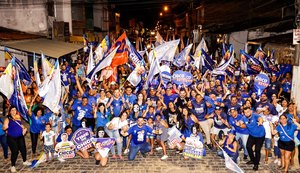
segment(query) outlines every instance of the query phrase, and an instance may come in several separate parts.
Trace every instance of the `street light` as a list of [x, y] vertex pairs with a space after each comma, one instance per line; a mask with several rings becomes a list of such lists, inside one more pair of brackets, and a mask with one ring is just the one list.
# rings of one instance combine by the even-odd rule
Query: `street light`
[[168, 6], [164, 6], [164, 11], [168, 11]]
[[159, 15], [162, 16], [163, 16], [163, 13], [161, 11]]

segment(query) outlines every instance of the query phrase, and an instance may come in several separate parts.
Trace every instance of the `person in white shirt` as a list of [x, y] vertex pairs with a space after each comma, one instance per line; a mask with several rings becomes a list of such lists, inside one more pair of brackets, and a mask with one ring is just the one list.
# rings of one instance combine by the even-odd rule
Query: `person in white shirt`
[[264, 121], [263, 124], [263, 126], [265, 130], [265, 157], [266, 155], [265, 160], [265, 164], [268, 164], [268, 156], [270, 152], [271, 154], [271, 148], [272, 138], [271, 131], [272, 119], [273, 115], [270, 112], [269, 108], [265, 108], [265, 111], [264, 109], [262, 117]]
[[[105, 131], [108, 135], [111, 138], [115, 138], [117, 144], [118, 156], [122, 161], [123, 159], [122, 154], [122, 150], [123, 144], [122, 139], [120, 135], [119, 130], [120, 129], [124, 130], [123, 127], [125, 127], [128, 125], [127, 116], [128, 118], [128, 113], [125, 111], [123, 111], [120, 116], [121, 117], [114, 117], [111, 121], [107, 123], [105, 127]], [[112, 146], [111, 151], [113, 155], [112, 158], [117, 158], [116, 154], [115, 153], [115, 148], [113, 147]]]
[[40, 138], [43, 139], [44, 137], [44, 151], [46, 155], [46, 161], [50, 160], [49, 159], [49, 153], [51, 153], [51, 160], [55, 159], [54, 158], [54, 151], [55, 153], [54, 147], [55, 139], [55, 135], [54, 131], [51, 130], [51, 125], [50, 123], [46, 123], [45, 127], [45, 131], [42, 132], [44, 133], [42, 133]]

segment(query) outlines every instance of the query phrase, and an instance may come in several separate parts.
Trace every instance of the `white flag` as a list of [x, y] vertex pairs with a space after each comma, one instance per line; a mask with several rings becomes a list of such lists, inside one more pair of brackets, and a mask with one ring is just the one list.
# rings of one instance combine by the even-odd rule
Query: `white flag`
[[46, 95], [44, 99], [43, 105], [47, 106], [52, 112], [57, 113], [59, 112], [60, 108], [59, 104], [61, 96], [61, 78], [59, 65], [59, 61], [57, 60], [55, 64], [55, 68], [54, 71], [51, 76], [51, 79], [48, 85], [49, 85], [49, 90]]
[[224, 150], [223, 151], [222, 149], [225, 160], [225, 164], [227, 168], [235, 172], [240, 173], [244, 173], [244, 171], [230, 158]]
[[202, 53], [202, 49], [206, 52], [208, 52], [208, 49], [205, 41], [203, 37], [201, 41], [199, 44], [196, 49], [193, 57], [194, 59], [194, 64], [198, 69], [203, 66], [204, 62], [203, 61], [204, 57], [203, 59], [202, 55], [203, 57]]
[[149, 53], [152, 54], [153, 54], [153, 56], [152, 60], [150, 64], [151, 64], [147, 79], [146, 84], [146, 88], [150, 82], [151, 82], [153, 78], [156, 74], [160, 73], [160, 66], [158, 62], [158, 58], [157, 60], [155, 53], [157, 53], [153, 50]]
[[14, 85], [12, 77], [12, 63], [9, 63], [4, 72], [0, 78], [0, 92], [4, 94], [8, 99], [10, 99], [14, 91]]
[[102, 59], [104, 55], [104, 51], [100, 43], [99, 46], [96, 48], [95, 53], [96, 58], [95, 61], [97, 63]]
[[45, 57], [43, 53], [41, 53], [42, 70], [44, 78], [45, 80], [47, 76], [50, 75], [53, 66]]
[[95, 66], [94, 59], [93, 60], [93, 55], [92, 46], [90, 46], [90, 51], [88, 61], [87, 69], [87, 73], [88, 75]]
[[[174, 58], [176, 51], [177, 48], [180, 41], [180, 39], [176, 39], [178, 40], [174, 40], [167, 42], [166, 42], [160, 45], [159, 46], [154, 48], [156, 58], [158, 59], [158, 63], [159, 63], [163, 60], [169, 61], [172, 62]], [[153, 53], [149, 53], [149, 61], [151, 62], [153, 58]]]

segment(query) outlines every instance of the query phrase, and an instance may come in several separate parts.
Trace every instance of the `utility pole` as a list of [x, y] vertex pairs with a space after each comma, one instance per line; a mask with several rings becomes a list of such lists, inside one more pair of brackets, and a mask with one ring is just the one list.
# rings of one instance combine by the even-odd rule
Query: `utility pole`
[[[300, 57], [300, 44], [296, 44], [295, 47], [294, 62], [293, 71], [292, 88], [291, 93], [291, 97], [295, 100], [297, 108], [297, 111], [300, 111], [300, 79], [299, 81], [300, 73], [299, 61]], [[296, 0], [295, 3], [295, 9], [297, 12], [296, 16], [295, 17], [295, 22], [298, 30], [299, 28], [300, 30], [300, 0]]]

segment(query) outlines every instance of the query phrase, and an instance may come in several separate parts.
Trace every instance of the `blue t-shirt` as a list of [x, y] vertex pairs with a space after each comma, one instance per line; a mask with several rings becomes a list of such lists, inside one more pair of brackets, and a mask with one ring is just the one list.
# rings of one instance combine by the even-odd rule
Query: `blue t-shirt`
[[43, 122], [44, 121], [43, 116], [37, 117], [36, 116], [33, 112], [31, 117], [30, 117], [31, 119], [30, 132], [35, 133], [40, 133], [45, 127], [43, 126], [45, 126]]
[[65, 71], [61, 71], [61, 79], [63, 83], [65, 86], [69, 85], [69, 81], [67, 80], [71, 77], [69, 77], [69, 73], [66, 69]]
[[[218, 128], [219, 129], [225, 129], [227, 126], [226, 125], [222, 123], [222, 121], [218, 119], [218, 116], [215, 112], [214, 114], [214, 118], [213, 116], [214, 123], [214, 127]], [[222, 111], [220, 115], [221, 119], [222, 119], [226, 121], [227, 119], [227, 114], [223, 112]]]
[[193, 112], [195, 116], [196, 116], [199, 121], [205, 121], [205, 116], [207, 112], [206, 104], [204, 100], [203, 100], [199, 103], [195, 102], [197, 101], [192, 101], [193, 108]]
[[123, 103], [121, 96], [119, 99], [112, 98], [115, 99], [111, 102], [111, 106], [113, 109], [113, 113], [115, 117], [119, 117], [120, 115]]
[[131, 144], [131, 146], [134, 146], [142, 144], [146, 142], [147, 136], [151, 136], [153, 135], [152, 130], [153, 129], [146, 125], [143, 125], [140, 129], [140, 127], [137, 126], [139, 125], [135, 125], [131, 127], [130, 127], [127, 134], [132, 135]]
[[131, 104], [132, 104], [136, 103], [137, 99], [136, 95], [132, 94], [128, 96], [127, 94], [124, 94], [124, 97], [125, 101], [130, 103]]
[[294, 139], [294, 133], [297, 129], [297, 126], [293, 123], [289, 124], [291, 123], [288, 124], [284, 126], [280, 124], [276, 127], [277, 132], [278, 131], [281, 142], [282, 141], [288, 142], [292, 140], [290, 139]]
[[282, 88], [284, 92], [289, 92], [287, 91], [291, 90], [292, 85], [291, 81], [286, 81], [286, 83], [285, 81], [283, 85], [282, 83]]
[[236, 121], [237, 122], [243, 119], [244, 116], [240, 114], [238, 114], [236, 118], [235, 118], [231, 116], [229, 116], [228, 121], [228, 122], [230, 125], [231, 126], [235, 129], [237, 133], [244, 134], [249, 134], [248, 129], [246, 128], [242, 128], [236, 125]]
[[207, 108], [207, 114], [210, 114], [214, 112], [216, 105], [214, 104], [214, 100], [213, 100], [208, 96], [204, 96], [204, 100], [210, 104], [211, 104], [211, 107], [209, 108]]
[[96, 127], [98, 128], [99, 127], [103, 127], [109, 122], [108, 117], [107, 111], [105, 114], [100, 112], [97, 112], [96, 115], [97, 115], [96, 122]]
[[169, 103], [170, 102], [174, 102], [175, 100], [178, 96], [178, 94], [172, 94], [169, 96], [165, 94], [163, 97], [164, 97], [164, 102], [167, 106]]
[[244, 116], [242, 120], [245, 123], [250, 135], [254, 137], [264, 137], [265, 135], [265, 130], [263, 126], [264, 125], [258, 125], [258, 119], [261, 117], [257, 114], [253, 113], [251, 117], [249, 118], [248, 118]]
[[0, 118], [0, 136], [5, 135], [5, 133], [2, 128], [3, 127], [4, 119], [2, 118]]
[[78, 104], [74, 104], [72, 105], [72, 109], [74, 112], [74, 116], [72, 121], [75, 126], [80, 126], [81, 124], [80, 120], [84, 117], [87, 118], [93, 118], [92, 111], [92, 107], [89, 105], [83, 106], [82, 104], [76, 105]]

